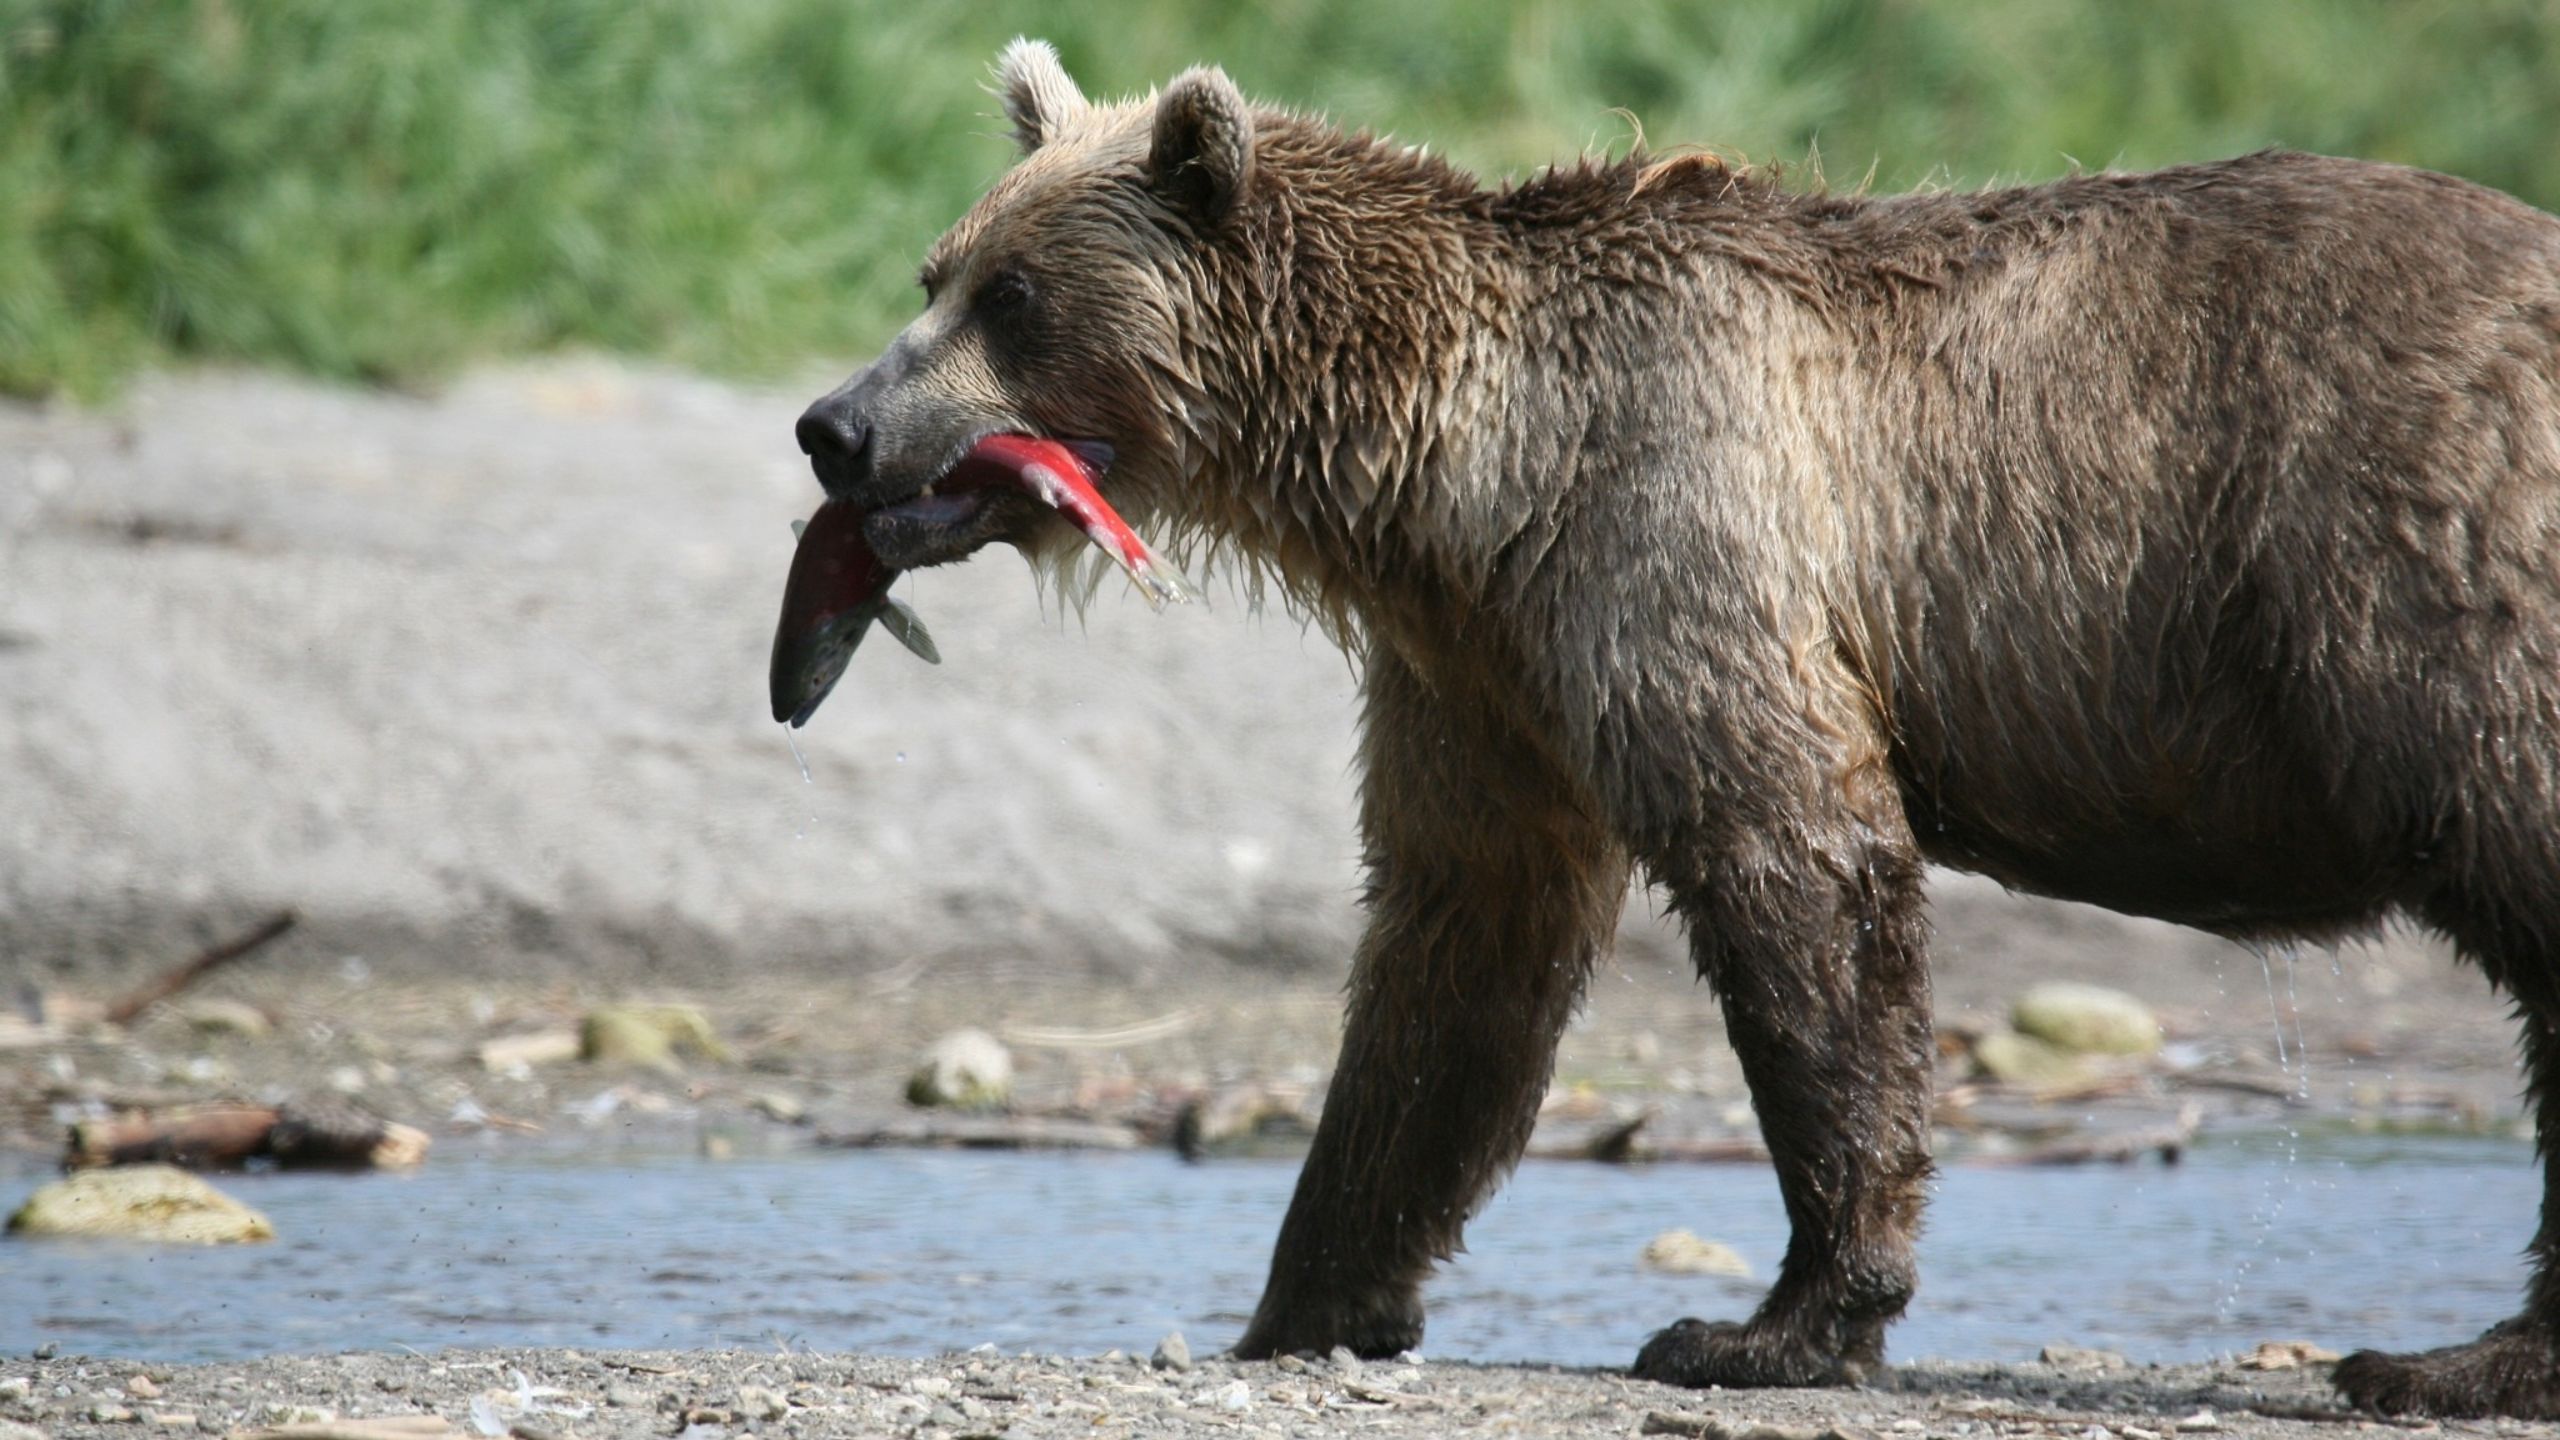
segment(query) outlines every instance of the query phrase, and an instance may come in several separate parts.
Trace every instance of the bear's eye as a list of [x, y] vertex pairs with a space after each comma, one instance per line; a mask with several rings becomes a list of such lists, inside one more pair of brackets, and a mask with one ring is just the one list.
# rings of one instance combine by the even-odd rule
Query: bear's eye
[[1017, 313], [1027, 306], [1032, 296], [1032, 289], [1028, 280], [1018, 272], [1006, 269], [990, 277], [981, 287], [976, 298], [977, 308], [991, 316], [1007, 316]]

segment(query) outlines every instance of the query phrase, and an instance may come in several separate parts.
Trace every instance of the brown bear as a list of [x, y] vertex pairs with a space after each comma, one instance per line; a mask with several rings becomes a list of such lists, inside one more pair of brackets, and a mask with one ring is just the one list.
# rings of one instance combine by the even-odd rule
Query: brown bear
[[[1766, 1300], [1743, 1322], [1680, 1321], [1643, 1344], [1634, 1373], [1686, 1385], [1832, 1385], [1869, 1374], [1914, 1287], [1913, 1239], [1930, 1173], [1932, 1023], [1921, 888], [1923, 862], [2253, 940], [2335, 939], [2403, 914], [2447, 934], [2519, 1008], [2547, 1168], [2560, 1161], [2560, 221], [2483, 188], [2406, 168], [2286, 153], [2008, 190], [1868, 197], [1795, 188], [1702, 155], [1581, 162], [1491, 189], [1428, 153], [1245, 101], [1221, 71], [1194, 69], [1142, 101], [1088, 103], [1043, 44], [1016, 42], [997, 77], [1021, 159], [926, 257], [924, 310], [877, 361], [807, 410], [798, 439], [888, 566], [941, 564], [998, 539], [1063, 564], [1076, 537], [1037, 497], [998, 486], [931, 493], [984, 436], [1048, 436], [1107, 459], [1100, 487], [1143, 527], [1240, 563], [1337, 627], [1363, 666], [1362, 813], [1369, 926], [1354, 961], [1341, 1061], [1240, 1355], [1402, 1351], [1423, 1334], [1419, 1286], [1521, 1153], [1567, 1024], [1636, 868], [1669, 896], [1723, 1011], [1773, 1157], [1793, 1235]], [[2560, 1217], [2547, 1206], [2523, 1313], [2472, 1342], [2421, 1354], [2358, 1353], [2335, 1372], [2349, 1399], [2383, 1411], [2560, 1417]]]

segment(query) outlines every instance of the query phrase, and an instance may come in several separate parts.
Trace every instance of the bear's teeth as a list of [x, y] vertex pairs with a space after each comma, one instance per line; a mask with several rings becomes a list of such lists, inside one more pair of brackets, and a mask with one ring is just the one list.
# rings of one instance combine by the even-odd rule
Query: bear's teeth
[[919, 492], [920, 498], [933, 498], [935, 494], [935, 487], [933, 483], [926, 483]]

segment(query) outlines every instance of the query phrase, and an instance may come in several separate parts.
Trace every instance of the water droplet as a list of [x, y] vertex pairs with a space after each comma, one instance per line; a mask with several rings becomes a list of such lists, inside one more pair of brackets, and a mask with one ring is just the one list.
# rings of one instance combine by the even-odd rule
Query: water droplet
[[814, 778], [807, 760], [797, 743], [796, 732], [792, 727], [784, 726], [786, 742], [797, 765], [800, 776], [812, 794], [811, 805], [807, 818], [802, 822], [794, 837], [795, 841], [805, 839], [819, 818], [814, 799]]

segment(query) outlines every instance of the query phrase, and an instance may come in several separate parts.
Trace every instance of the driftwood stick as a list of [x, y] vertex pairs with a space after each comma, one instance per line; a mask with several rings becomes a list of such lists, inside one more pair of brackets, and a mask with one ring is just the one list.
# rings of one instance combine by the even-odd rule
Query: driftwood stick
[[276, 1109], [264, 1106], [219, 1104], [192, 1107], [160, 1115], [139, 1114], [79, 1122], [71, 1127], [69, 1148], [64, 1160], [65, 1169], [162, 1162], [190, 1169], [234, 1169], [261, 1153], [279, 1117]]
[[1136, 1148], [1141, 1141], [1134, 1128], [1110, 1122], [1031, 1116], [995, 1116], [903, 1117], [870, 1126], [822, 1129], [814, 1142], [823, 1148], [951, 1148], [1021, 1150], [1123, 1150]]
[[298, 922], [298, 914], [290, 909], [277, 912], [251, 931], [202, 952], [190, 960], [146, 982], [109, 1007], [105, 1018], [118, 1025], [127, 1025], [150, 1006], [182, 991], [211, 971], [256, 951], [289, 931]]
[[2191, 1102], [2173, 1119], [2135, 1129], [2110, 1130], [2049, 1141], [2018, 1152], [2006, 1154], [1981, 1154], [1967, 1157], [1965, 1164], [1987, 1167], [2064, 1166], [2098, 1163], [2129, 1164], [2155, 1151], [2166, 1164], [2177, 1164], [2199, 1131], [2202, 1110]]
[[421, 1163], [431, 1139], [414, 1128], [383, 1120], [350, 1105], [322, 1102], [271, 1107], [245, 1104], [214, 1104], [186, 1107], [159, 1114], [131, 1114], [73, 1125], [64, 1161], [65, 1169], [160, 1162], [205, 1170], [236, 1169], [257, 1158], [288, 1168], [404, 1169]]

